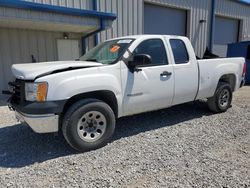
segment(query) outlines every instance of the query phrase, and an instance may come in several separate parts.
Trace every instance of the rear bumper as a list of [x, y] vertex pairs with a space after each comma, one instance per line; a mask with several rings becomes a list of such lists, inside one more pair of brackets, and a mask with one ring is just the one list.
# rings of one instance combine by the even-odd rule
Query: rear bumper
[[28, 124], [32, 129], [34, 132], [39, 133], [49, 133], [58, 132], [59, 122], [59, 115], [52, 114], [38, 115], [33, 115], [23, 114], [17, 111], [15, 111], [16, 118], [21, 122], [24, 123]]

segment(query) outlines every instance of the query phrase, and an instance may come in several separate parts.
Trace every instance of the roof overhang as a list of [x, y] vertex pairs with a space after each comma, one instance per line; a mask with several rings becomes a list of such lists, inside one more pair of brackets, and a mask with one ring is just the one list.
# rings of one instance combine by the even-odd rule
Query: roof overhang
[[111, 26], [114, 19], [116, 19], [116, 15], [109, 13], [100, 12], [96, 11], [72, 8], [43, 4], [24, 1], [16, 0], [0, 0], [0, 27], [14, 28], [29, 29], [37, 30], [52, 31], [71, 32], [88, 34], [93, 32], [98, 31], [104, 30]]

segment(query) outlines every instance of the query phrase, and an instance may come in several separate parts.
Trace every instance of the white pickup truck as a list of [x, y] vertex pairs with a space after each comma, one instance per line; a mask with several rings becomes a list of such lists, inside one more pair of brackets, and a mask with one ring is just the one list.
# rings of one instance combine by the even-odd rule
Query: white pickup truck
[[26, 123], [37, 133], [44, 133], [57, 132], [61, 130], [68, 143], [75, 149], [81, 151], [96, 149], [103, 146], [110, 141], [115, 129], [116, 118], [157, 110], [184, 103], [201, 99], [208, 99], [208, 107], [216, 113], [224, 112], [230, 107], [232, 99], [232, 93], [240, 87], [245, 73], [244, 58], [231, 58], [204, 60], [197, 60], [194, 51], [190, 42], [186, 37], [154, 35], [139, 35], [113, 39], [102, 43], [75, 61], [37, 63], [33, 64], [14, 64], [11, 70], [17, 79], [9, 84], [13, 87], [13, 93], [9, 101], [9, 107], [16, 111], [16, 116], [21, 122]]

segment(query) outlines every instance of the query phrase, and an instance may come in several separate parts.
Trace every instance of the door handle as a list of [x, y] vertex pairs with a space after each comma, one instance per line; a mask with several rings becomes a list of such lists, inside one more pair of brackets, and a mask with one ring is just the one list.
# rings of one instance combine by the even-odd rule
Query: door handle
[[173, 74], [171, 72], [165, 71], [159, 75], [163, 77], [170, 76]]

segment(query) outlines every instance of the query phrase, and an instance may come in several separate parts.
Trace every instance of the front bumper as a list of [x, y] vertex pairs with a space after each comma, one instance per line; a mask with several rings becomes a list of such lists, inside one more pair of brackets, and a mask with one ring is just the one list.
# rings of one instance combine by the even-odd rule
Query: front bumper
[[40, 103], [38, 102], [34, 102], [22, 101], [18, 103], [14, 102], [16, 101], [11, 97], [8, 102], [8, 105], [10, 109], [15, 111], [16, 117], [20, 122], [28, 124], [32, 129], [34, 132], [41, 133], [49, 133], [58, 132], [59, 128], [59, 120], [60, 114], [62, 114], [64, 106], [66, 102], [66, 100], [60, 101], [49, 101]]
[[52, 114], [38, 115], [33, 115], [23, 114], [17, 111], [15, 111], [16, 118], [21, 122], [24, 123], [28, 124], [32, 129], [34, 132], [39, 133], [49, 133], [58, 132], [59, 122], [59, 115]]

